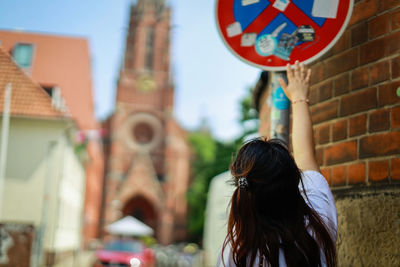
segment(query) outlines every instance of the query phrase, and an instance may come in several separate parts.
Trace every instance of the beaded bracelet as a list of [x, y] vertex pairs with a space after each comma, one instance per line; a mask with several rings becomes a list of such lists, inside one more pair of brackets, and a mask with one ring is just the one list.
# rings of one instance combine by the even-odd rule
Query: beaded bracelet
[[291, 102], [292, 104], [292, 105], [297, 103], [304, 102], [308, 104], [309, 103], [309, 99], [299, 99]]

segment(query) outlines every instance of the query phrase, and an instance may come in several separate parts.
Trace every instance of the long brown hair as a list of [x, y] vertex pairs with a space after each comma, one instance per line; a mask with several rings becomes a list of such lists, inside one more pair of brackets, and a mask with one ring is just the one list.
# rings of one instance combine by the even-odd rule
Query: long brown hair
[[[300, 182], [302, 185], [301, 173], [291, 155], [283, 143], [278, 140], [267, 140], [259, 138], [246, 143], [239, 151], [230, 168], [233, 176], [234, 182], [237, 187], [232, 196], [228, 225], [228, 232], [223, 245], [223, 252], [230, 244], [233, 261], [239, 267], [245, 267], [249, 259], [252, 267], [257, 257], [267, 262], [273, 267], [279, 267], [279, 250], [283, 251], [287, 266], [322, 266], [321, 258], [324, 258], [328, 267], [336, 267], [336, 253], [334, 240], [321, 218], [306, 202], [302, 196], [298, 187]], [[248, 186], [238, 186], [238, 180], [244, 176], [247, 180]]]

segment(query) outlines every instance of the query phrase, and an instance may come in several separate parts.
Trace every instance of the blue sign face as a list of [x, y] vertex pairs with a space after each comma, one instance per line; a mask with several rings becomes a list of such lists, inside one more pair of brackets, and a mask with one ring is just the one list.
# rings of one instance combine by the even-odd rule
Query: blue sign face
[[279, 87], [273, 92], [272, 97], [273, 106], [278, 109], [280, 110], [284, 110], [289, 109], [290, 103], [290, 101], [286, 96], [282, 88], [283, 87]]

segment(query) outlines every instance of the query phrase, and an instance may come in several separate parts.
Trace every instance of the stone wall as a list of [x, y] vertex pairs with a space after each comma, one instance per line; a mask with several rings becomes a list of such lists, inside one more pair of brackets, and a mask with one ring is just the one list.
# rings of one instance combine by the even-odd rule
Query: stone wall
[[378, 186], [376, 187], [367, 187], [348, 190], [334, 190], [338, 215], [338, 240], [337, 244], [338, 256], [338, 266], [400, 266], [400, 186]]

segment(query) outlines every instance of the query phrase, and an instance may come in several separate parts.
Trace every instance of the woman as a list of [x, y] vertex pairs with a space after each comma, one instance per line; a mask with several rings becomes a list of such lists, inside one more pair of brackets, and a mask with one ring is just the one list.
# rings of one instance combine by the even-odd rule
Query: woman
[[336, 253], [335, 249], [337, 222], [337, 215], [333, 197], [327, 183], [321, 174], [315, 156], [312, 125], [308, 104], [309, 83], [311, 72], [297, 62], [292, 69], [288, 64], [287, 69], [288, 86], [284, 81], [280, 80], [281, 85], [292, 104], [293, 117], [292, 140], [294, 160], [283, 143], [277, 140], [266, 140], [261, 138], [250, 141], [241, 148], [231, 166], [231, 171], [236, 187], [231, 200], [231, 206], [228, 223], [228, 231], [217, 266], [229, 267], [234, 266], [327, 266], [332, 267], [336, 265]]

